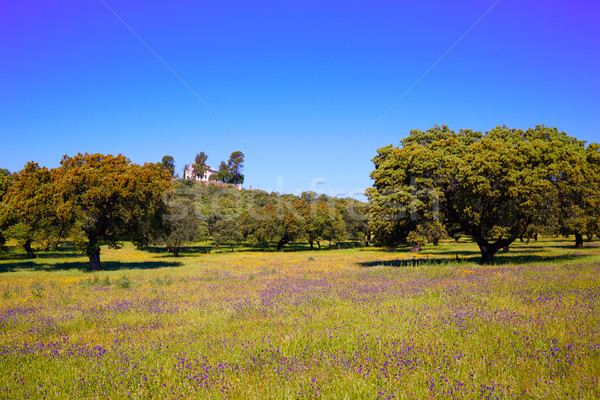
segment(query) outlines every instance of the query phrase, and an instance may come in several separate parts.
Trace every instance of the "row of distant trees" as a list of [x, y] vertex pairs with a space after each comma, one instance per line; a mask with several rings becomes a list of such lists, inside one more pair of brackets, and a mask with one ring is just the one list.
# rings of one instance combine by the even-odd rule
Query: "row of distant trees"
[[217, 246], [229, 246], [233, 251], [233, 246], [243, 242], [257, 248], [266, 248], [272, 243], [278, 251], [291, 241], [306, 241], [312, 250], [315, 246], [321, 248], [322, 242], [340, 247], [342, 241], [349, 240], [363, 241], [367, 246], [371, 239], [366, 203], [348, 198], [336, 198], [305, 191], [300, 195], [272, 193], [259, 190], [237, 190], [231, 187], [221, 187], [193, 182], [177, 181], [166, 199], [168, 211], [165, 217], [167, 229], [162, 231], [155, 231], [158, 235], [148, 235], [149, 242], [163, 244], [177, 256], [180, 247], [187, 243], [210, 239]]
[[[91, 270], [101, 270], [100, 245], [117, 248], [122, 241], [130, 241], [142, 246], [161, 244], [177, 255], [181, 246], [187, 243], [211, 239], [217, 247], [223, 245], [232, 246], [243, 241], [263, 248], [274, 242], [278, 251], [291, 241], [306, 240], [312, 247], [324, 241], [337, 244], [346, 239], [370, 240], [370, 232], [366, 214], [366, 204], [350, 199], [339, 199], [308, 192], [298, 196], [264, 192], [259, 190], [249, 191], [185, 180], [174, 180], [174, 161], [163, 158], [163, 162], [138, 165], [121, 155], [85, 154], [63, 157], [59, 167], [50, 169], [29, 161], [23, 170], [13, 174], [3, 169], [0, 179], [0, 245], [8, 238], [16, 240], [31, 258], [35, 257], [34, 244], [47, 251], [66, 239], [75, 244], [89, 257]], [[232, 177], [234, 183], [242, 180], [243, 153], [234, 151], [230, 162], [239, 177]]]
[[525, 130], [499, 126], [486, 133], [469, 130], [452, 131], [446, 125], [434, 127], [426, 131], [413, 130], [397, 147], [391, 145], [380, 148], [374, 160], [375, 169], [371, 174], [375, 184], [367, 192], [371, 225], [377, 244], [388, 246], [409, 245], [417, 252], [424, 243], [435, 242], [444, 237], [469, 236], [478, 244], [484, 261], [491, 261], [498, 250], [507, 249], [515, 240], [549, 233], [575, 236], [575, 246], [582, 246], [586, 234], [589, 240], [600, 234], [600, 145], [595, 143], [588, 144], [554, 128], [541, 125]]

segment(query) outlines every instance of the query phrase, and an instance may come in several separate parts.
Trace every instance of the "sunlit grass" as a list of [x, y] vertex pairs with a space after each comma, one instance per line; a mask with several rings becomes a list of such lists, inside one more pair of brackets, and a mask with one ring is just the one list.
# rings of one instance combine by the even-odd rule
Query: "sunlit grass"
[[509, 253], [499, 253], [494, 265], [479, 264], [476, 246], [466, 240], [425, 247], [420, 254], [371, 248], [281, 252], [211, 250], [207, 255], [184, 250], [178, 259], [162, 252], [138, 250], [128, 243], [118, 250], [103, 249], [101, 257], [107, 270], [95, 273], [86, 272], [86, 259], [65, 248], [29, 261], [15, 248], [0, 257], [0, 348], [0, 398], [177, 398], [438, 398], [598, 398], [600, 371], [600, 318], [596, 311], [600, 305], [600, 247], [589, 245], [576, 250], [571, 240], [544, 238], [537, 242], [513, 244]]

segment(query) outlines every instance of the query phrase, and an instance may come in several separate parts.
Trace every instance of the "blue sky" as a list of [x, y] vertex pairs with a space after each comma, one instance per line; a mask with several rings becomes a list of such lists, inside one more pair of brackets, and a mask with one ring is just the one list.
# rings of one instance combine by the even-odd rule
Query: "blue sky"
[[30, 159], [48, 167], [57, 167], [62, 155], [80, 152], [121, 153], [138, 163], [159, 161], [165, 153], [174, 156], [179, 172], [200, 150], [209, 154], [208, 164], [216, 166], [236, 149], [246, 153], [245, 186], [291, 193], [311, 189], [333, 195], [354, 196], [370, 186], [371, 161], [379, 147], [397, 143], [413, 129], [424, 130], [436, 124], [486, 131], [499, 124], [522, 129], [539, 124], [554, 126], [586, 141], [600, 141], [600, 23], [600, 4], [595, 1], [431, 1], [411, 2], [235, 1], [203, 2], [175, 1], [24, 1], [0, 5], [0, 168], [18, 171]]

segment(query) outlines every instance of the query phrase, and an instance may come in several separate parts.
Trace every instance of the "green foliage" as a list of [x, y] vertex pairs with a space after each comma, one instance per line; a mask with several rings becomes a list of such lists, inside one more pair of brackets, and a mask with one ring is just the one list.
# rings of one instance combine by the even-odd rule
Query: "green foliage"
[[121, 288], [126, 289], [130, 288], [132, 283], [130, 279], [125, 275], [123, 275], [115, 281], [116, 286], [120, 287]]
[[[496, 252], [527, 232], [529, 226], [553, 223], [567, 214], [574, 225], [584, 226], [582, 215], [589, 215], [591, 207], [578, 207], [577, 199], [590, 195], [597, 189], [582, 177], [590, 172], [585, 162], [586, 154], [585, 144], [554, 128], [539, 126], [527, 131], [498, 127], [485, 134], [468, 130], [452, 131], [446, 126], [436, 126], [424, 132], [413, 130], [410, 135], [401, 141], [401, 147], [388, 146], [378, 150], [378, 154], [373, 160], [375, 168], [371, 175], [375, 182], [373, 187], [366, 192], [370, 200], [369, 211], [372, 218], [372, 226], [377, 242], [384, 245], [394, 245], [430, 241], [434, 236], [427, 232], [442, 232], [435, 224], [441, 223], [451, 237], [461, 233], [472, 237], [479, 246], [484, 260], [491, 260]], [[568, 198], [561, 207], [560, 197]], [[588, 158], [595, 158], [597, 153], [592, 151]]]
[[187, 243], [205, 239], [207, 235], [207, 225], [196, 214], [193, 200], [183, 195], [177, 196], [177, 190], [167, 196], [167, 211], [164, 217], [164, 229], [158, 230], [152, 241], [155, 243], [165, 244], [176, 258], [179, 254], [180, 247]]
[[557, 231], [565, 235], [572, 234], [576, 236], [576, 246], [583, 246], [583, 234], [592, 235], [597, 234], [600, 217], [600, 145], [592, 143], [583, 151], [583, 142], [578, 143], [580, 150], [575, 156], [562, 154], [559, 166], [561, 173], [561, 179], [557, 179], [557, 184], [559, 188], [558, 206], [560, 211], [556, 217], [558, 226]]
[[169, 155], [165, 155], [162, 159], [161, 164], [162, 167], [169, 172], [172, 178], [176, 177], [175, 176], [175, 162], [173, 157]]
[[[266, 192], [259, 190], [238, 190], [233, 187], [201, 184], [197, 183], [187, 184], [179, 180], [175, 185], [173, 201], [177, 199], [187, 199], [188, 204], [185, 208], [193, 208], [194, 213], [208, 230], [217, 245], [224, 244], [230, 245], [244, 241], [258, 244], [266, 249], [270, 243], [275, 242], [279, 251], [288, 243], [301, 239], [320, 245], [321, 241], [327, 240], [337, 242], [346, 238], [366, 237], [366, 233], [370, 233], [367, 222], [366, 204], [350, 199], [337, 199], [309, 192], [303, 193], [299, 196]], [[221, 232], [225, 232], [226, 240]], [[349, 228], [355, 229], [350, 233]]]
[[213, 239], [217, 245], [221, 244], [230, 246], [232, 253], [233, 251], [233, 246], [238, 243], [240, 243], [244, 238], [238, 219], [224, 219], [215, 223], [215, 224], [212, 230], [212, 235]]
[[244, 180], [244, 176], [242, 173], [244, 158], [244, 154], [240, 151], [235, 151], [231, 153], [228, 164], [229, 171], [231, 175], [231, 181], [228, 183], [239, 184], [243, 184]]
[[154, 285], [161, 286], [168, 286], [172, 284], [173, 284], [173, 280], [171, 276], [166, 274], [167, 275], [162, 276], [158, 276], [152, 281], [150, 282]]
[[7, 170], [5, 169], [0, 169], [0, 202], [8, 190], [8, 188], [11, 184], [13, 180], [12, 174]]
[[98, 275], [94, 275], [93, 277], [85, 279], [79, 281], [79, 285], [86, 287], [91, 287], [102, 286], [106, 287], [111, 285], [110, 278], [107, 276], [103, 277], [105, 278], [100, 279]]
[[37, 163], [29, 162], [22, 170], [14, 175], [11, 184], [8, 188], [0, 209], [0, 224], [8, 237], [16, 239], [20, 245], [24, 247], [30, 258], [35, 257], [31, 245], [36, 242], [41, 243], [45, 249], [55, 246], [57, 242], [67, 234], [67, 227], [58, 216], [55, 207], [57, 192], [55, 182], [57, 171], [41, 167]]
[[1, 250], [6, 241], [6, 235], [4, 231], [9, 227], [10, 212], [7, 206], [3, 200], [4, 195], [7, 193], [8, 189], [12, 182], [13, 178], [11, 173], [6, 169], [0, 169], [0, 250]]
[[233, 177], [231, 173], [227, 164], [223, 161], [221, 161], [218, 172], [219, 173], [211, 175], [210, 179], [216, 181], [224, 183], [230, 183], [233, 179]]
[[171, 187], [170, 174], [158, 164], [147, 164], [141, 165], [133, 164], [123, 155], [77, 154], [73, 157], [65, 156], [61, 162], [61, 166], [56, 172], [55, 188], [57, 192], [56, 201], [56, 211], [60, 219], [72, 228], [73, 237], [81, 240], [80, 244], [90, 259], [90, 270], [101, 269], [100, 258], [100, 247], [103, 243], [115, 249], [120, 241], [128, 240], [137, 241], [147, 234], [149, 227], [159, 225], [165, 210], [162, 194]]
[[208, 165], [206, 164], [208, 157], [204, 152], [201, 152], [196, 155], [195, 160], [195, 161], [192, 166], [193, 172], [195, 176], [199, 179], [203, 177], [205, 173], [208, 169]]
[[209, 179], [213, 181], [230, 184], [242, 184], [244, 180], [244, 176], [242, 172], [243, 169], [244, 155], [241, 151], [235, 151], [231, 154], [227, 164], [223, 160], [219, 166], [218, 173], [211, 175]]

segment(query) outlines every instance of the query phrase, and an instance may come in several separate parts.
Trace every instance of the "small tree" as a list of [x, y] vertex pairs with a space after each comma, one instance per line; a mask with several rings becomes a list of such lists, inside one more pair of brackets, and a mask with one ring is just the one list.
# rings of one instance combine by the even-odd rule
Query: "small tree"
[[344, 239], [346, 230], [344, 221], [339, 213], [332, 208], [330, 208], [329, 217], [325, 226], [322, 237], [330, 242], [334, 242], [337, 244], [337, 248], [340, 249], [341, 247], [341, 241]]
[[244, 158], [244, 154], [240, 151], [234, 151], [230, 156], [228, 163], [229, 171], [231, 175], [231, 179], [230, 183], [237, 184], [243, 184], [244, 180], [244, 175], [242, 174]]
[[14, 175], [14, 179], [5, 196], [5, 206], [2, 211], [3, 215], [3, 225], [7, 226], [6, 235], [15, 239], [25, 250], [30, 258], [36, 257], [32, 247], [33, 242], [44, 243], [46, 249], [66, 235], [66, 227], [58, 217], [54, 207], [55, 195], [54, 175], [56, 170], [52, 171], [33, 162], [28, 162], [24, 169]]
[[219, 169], [217, 174], [215, 174], [211, 175], [210, 179], [213, 180], [224, 183], [232, 183], [233, 179], [233, 177], [227, 164], [223, 161], [220, 164]]
[[196, 155], [195, 159], [195, 163], [193, 165], [193, 172], [197, 179], [201, 179], [204, 175], [208, 168], [207, 164], [206, 163], [208, 156], [203, 152], [201, 152]]
[[303, 218], [304, 224], [303, 232], [310, 246], [310, 249], [313, 250], [315, 241], [320, 249], [320, 241], [324, 239], [326, 229], [329, 222], [329, 208], [326, 202], [322, 201], [317, 201], [315, 197], [303, 192], [302, 197], [300, 210]]
[[207, 235], [207, 226], [195, 215], [193, 202], [189, 199], [185, 198], [178, 198], [171, 196], [167, 203], [168, 209], [164, 217], [165, 227], [160, 233], [155, 241], [165, 244], [168, 250], [176, 257], [178, 257], [180, 249], [184, 244], [204, 239]]
[[169, 155], [165, 155], [162, 159], [161, 166], [170, 173], [171, 177], [175, 179], [175, 164], [174, 159], [173, 157]]
[[217, 245], [221, 244], [230, 246], [232, 253], [234, 245], [243, 241], [243, 235], [241, 227], [237, 219], [224, 219], [217, 222], [214, 227], [212, 234], [213, 239]]

